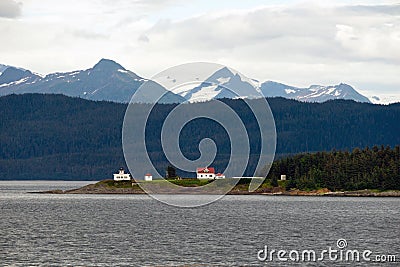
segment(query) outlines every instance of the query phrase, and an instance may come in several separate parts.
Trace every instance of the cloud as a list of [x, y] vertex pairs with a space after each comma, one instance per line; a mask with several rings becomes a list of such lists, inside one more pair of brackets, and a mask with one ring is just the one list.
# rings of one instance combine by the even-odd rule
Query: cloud
[[77, 38], [81, 38], [89, 40], [107, 39], [109, 35], [93, 32], [87, 30], [75, 29], [69, 32], [73, 37]]
[[[185, 49], [207, 50], [224, 52], [247, 47], [263, 45], [265, 47], [264, 51], [253, 51], [262, 56], [266, 55], [270, 58], [282, 58], [302, 55], [312, 58], [318, 57], [342, 59], [350, 57], [359, 57], [359, 59], [377, 58], [381, 57], [385, 60], [400, 60], [397, 56], [393, 57], [393, 53], [386, 53], [379, 43], [381, 38], [387, 36], [384, 41], [388, 45], [395, 47], [398, 43], [397, 35], [399, 30], [399, 21], [389, 16], [385, 17], [379, 16], [351, 16], [340, 14], [336, 8], [316, 8], [312, 6], [308, 8], [303, 7], [282, 9], [265, 8], [242, 14], [225, 15], [220, 17], [202, 16], [178, 22], [161, 21], [146, 33], [150, 40], [158, 41], [162, 39], [165, 44]], [[354, 48], [361, 45], [369, 47], [369, 53], [356, 53]], [[341, 25], [349, 25], [354, 35], [350, 36]], [[386, 23], [391, 21], [396, 26], [390, 27]], [[377, 45], [377, 49], [372, 49], [371, 45]], [[352, 45], [351, 41], [358, 41]], [[373, 39], [375, 35], [377, 39]]]
[[[360, 61], [381, 60], [389, 63], [400, 63], [400, 21], [397, 16], [388, 15], [382, 16], [382, 10], [390, 10], [389, 6], [381, 7], [365, 7], [365, 9], [379, 11], [368, 15], [357, 15], [341, 12], [345, 10], [354, 12], [354, 7], [320, 7], [311, 5], [301, 7], [297, 6], [288, 8], [263, 8], [245, 13], [219, 16], [212, 16], [206, 15], [182, 21], [172, 22], [170, 20], [160, 21], [150, 30], [146, 34], [149, 40], [181, 49], [196, 50], [225, 53], [231, 53], [238, 49], [249, 48], [247, 54], [253, 54], [260, 59], [288, 61], [302, 57], [304, 61], [327, 60], [355, 60]], [[356, 9], [363, 9], [359, 5]]]
[[352, 12], [353, 14], [362, 15], [360, 14], [366, 15], [375, 14], [373, 13], [380, 14], [392, 15], [396, 16], [400, 15], [400, 4], [393, 4], [389, 5], [385, 4], [387, 5], [362, 5], [346, 6], [338, 9], [347, 12]]
[[113, 12], [118, 12], [118, 11], [121, 7], [125, 9], [129, 9], [134, 8], [135, 10], [139, 10], [143, 12], [146, 12], [160, 10], [167, 8], [185, 1], [183, 0], [150, 0], [152, 1], [146, 0], [115, 0], [111, 2], [112, 1], [106, 0], [96, 0], [100, 5], [107, 6]]
[[271, 7], [267, 6], [238, 12], [227, 12], [201, 15], [183, 20], [164, 19], [159, 21], [148, 30], [143, 31], [143, 35], [147, 37], [148, 42], [142, 45], [143, 54], [152, 55], [148, 62], [157, 61], [159, 66], [166, 67], [188, 61], [211, 61], [229, 65], [261, 81], [269, 79], [300, 86], [308, 86], [313, 83], [330, 84], [345, 82], [352, 84], [359, 90], [364, 91], [383, 90], [390, 85], [390, 90], [394, 91], [394, 84], [400, 85], [400, 19], [398, 15], [399, 5], [371, 6], [324, 6], [301, 3], [303, 4]]
[[[141, 0], [90, 0], [86, 1], [72, 0], [67, 2], [50, 0], [16, 0], [24, 2], [24, 16], [17, 20], [0, 20], [0, 31], [2, 38], [0, 45], [0, 57], [4, 63], [20, 66], [44, 73], [91, 67], [100, 58], [111, 58], [146, 78], [173, 65], [196, 61], [209, 61], [228, 65], [259, 81], [274, 80], [299, 86], [308, 86], [313, 83], [330, 84], [345, 82], [379, 96], [387, 87], [387, 95], [400, 87], [400, 8], [398, 4], [365, 5], [332, 4], [324, 5], [299, 1], [273, 6], [231, 7], [235, 4], [207, 10], [206, 1], [160, 0], [153, 1]], [[199, 9], [191, 3], [199, 3]]]
[[21, 15], [22, 4], [13, 0], [1, 0], [0, 3], [0, 17], [9, 18], [15, 18]]
[[143, 34], [139, 36], [138, 41], [139, 41], [147, 43], [150, 41], [148, 37], [144, 34]]

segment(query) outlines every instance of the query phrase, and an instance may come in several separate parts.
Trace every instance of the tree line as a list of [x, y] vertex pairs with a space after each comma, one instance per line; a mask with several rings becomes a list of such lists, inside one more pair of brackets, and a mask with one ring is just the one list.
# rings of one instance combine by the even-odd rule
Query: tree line
[[[0, 179], [35, 179], [98, 180], [111, 177], [112, 173], [122, 167], [126, 167], [122, 150], [122, 137], [121, 132], [124, 115], [127, 105], [125, 104], [102, 101], [98, 102], [58, 95], [34, 94], [0, 96]], [[357, 147], [380, 145], [394, 147], [400, 143], [400, 104], [385, 105], [375, 105], [345, 100], [338, 100], [321, 103], [306, 103], [280, 98], [268, 98], [275, 120], [277, 136], [276, 159], [298, 153], [337, 150], [352, 150]], [[179, 141], [182, 152], [188, 159], [195, 159], [201, 155], [198, 146], [200, 140], [207, 137], [215, 141], [218, 151], [213, 165], [218, 170], [223, 170], [229, 161], [230, 147], [229, 138], [225, 130], [217, 123], [208, 119], [199, 118], [190, 122], [182, 129]], [[146, 128], [146, 144], [152, 161], [161, 174], [165, 174], [165, 169], [169, 164], [162, 150], [160, 139], [162, 124], [168, 114], [176, 105], [172, 104], [161, 104], [155, 106]], [[258, 126], [253, 114], [242, 100], [223, 99], [235, 111], [244, 123], [249, 136], [251, 159], [245, 175], [250, 175], [254, 169], [260, 147], [260, 138]], [[178, 170], [176, 174], [182, 177], [189, 175]], [[199, 103], [190, 105], [203, 105]]]
[[339, 190], [356, 190], [367, 189], [390, 190], [400, 190], [400, 147], [396, 146], [393, 148], [381, 146], [374, 146], [371, 148], [367, 147], [363, 149], [356, 148], [351, 151], [338, 151], [334, 150], [330, 152], [304, 153], [280, 159], [274, 162], [268, 177], [273, 181], [280, 179], [280, 175], [287, 175], [287, 189], [294, 188], [309, 190], [321, 188], [327, 188], [334, 191]]

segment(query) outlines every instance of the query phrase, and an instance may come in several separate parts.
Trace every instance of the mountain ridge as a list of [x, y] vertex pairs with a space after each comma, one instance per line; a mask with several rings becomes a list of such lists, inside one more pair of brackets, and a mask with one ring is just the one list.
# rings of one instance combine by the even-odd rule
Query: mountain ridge
[[[134, 94], [148, 79], [141, 77], [134, 72], [126, 69], [118, 63], [109, 59], [102, 59], [91, 68], [67, 72], [57, 72], [48, 74], [43, 77], [28, 70], [0, 64], [0, 96], [12, 94], [38, 93], [51, 94], [63, 94], [69, 96], [75, 96], [90, 100], [103, 100], [124, 103], [129, 102]], [[350, 99], [358, 102], [375, 103], [359, 93], [350, 85], [343, 83], [329, 86], [313, 85], [307, 88], [296, 87], [272, 81], [261, 82], [243, 76], [227, 67], [224, 67], [213, 73], [202, 83], [183, 91], [170, 91], [163, 87], [150, 86], [143, 91], [137, 101], [142, 102], [151, 101], [151, 95], [160, 93], [165, 94], [160, 102], [165, 103], [199, 102], [214, 99], [229, 98], [233, 99], [238, 98], [281, 97], [307, 102], [323, 102], [334, 99]]]
[[301, 101], [308, 102], [324, 102], [328, 100], [339, 99], [343, 99], [354, 100], [360, 102], [372, 103], [368, 98], [364, 96], [359, 93], [351, 86], [345, 83], [341, 83], [337, 85], [324, 86], [320, 85], [312, 85], [307, 88], [303, 88], [291, 86], [271, 81], [267, 81], [262, 83], [260, 87], [262, 92], [264, 96], [269, 97], [282, 97], [294, 99]]

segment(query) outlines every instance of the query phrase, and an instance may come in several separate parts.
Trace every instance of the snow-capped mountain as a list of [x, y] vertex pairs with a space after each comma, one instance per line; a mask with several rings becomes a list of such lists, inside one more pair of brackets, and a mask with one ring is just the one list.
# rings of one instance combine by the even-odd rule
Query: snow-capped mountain
[[207, 100], [225, 98], [256, 98], [261, 96], [268, 97], [281, 97], [308, 102], [324, 102], [328, 100], [339, 99], [349, 99], [354, 101], [372, 103], [368, 98], [360, 94], [353, 88], [349, 85], [342, 83], [338, 85], [332, 86], [313, 85], [308, 88], [300, 88], [270, 81], [265, 82], [261, 84], [256, 80], [247, 78], [228, 68], [224, 67], [213, 74], [202, 83], [192, 88], [186, 86], [182, 91], [177, 87], [173, 92], [183, 97], [190, 102], [206, 101]]
[[270, 81], [262, 83], [260, 89], [264, 96], [269, 97], [282, 97], [291, 99], [295, 99], [300, 101], [311, 102], [324, 102], [328, 100], [339, 99], [346, 99], [353, 100], [358, 102], [362, 102], [371, 103], [371, 101], [366, 97], [357, 92], [354, 88], [349, 85], [343, 83], [333, 86], [329, 86], [313, 85], [307, 88], [301, 88], [290, 86], [283, 84]]
[[[139, 87], [147, 80], [124, 68], [119, 64], [111, 60], [106, 59], [102, 59], [92, 68], [85, 70], [81, 70], [64, 73], [55, 73], [49, 74], [44, 77], [39, 76], [29, 71], [26, 71], [12, 67], [8, 67], [0, 76], [0, 95], [31, 93], [64, 94], [65, 95], [79, 97], [91, 100], [102, 100], [118, 102], [128, 102]], [[169, 92], [163, 99], [163, 103], [168, 103], [183, 102], [182, 98]]]
[[258, 88], [258, 82], [246, 78], [226, 67], [216, 71], [216, 72], [206, 79], [206, 81], [195, 87], [191, 89], [186, 88], [186, 90], [182, 92], [173, 92], [180, 95], [190, 102], [195, 102], [204, 101], [212, 99], [229, 98], [239, 98], [243, 97], [250, 98], [256, 98], [261, 96], [260, 92]]
[[[93, 100], [104, 100], [124, 103], [129, 102], [132, 96], [143, 83], [148, 81], [111, 60], [101, 59], [93, 68], [63, 73], [52, 73], [43, 77], [28, 70], [4, 65], [0, 65], [0, 95], [31, 93], [61, 94]], [[147, 87], [137, 99], [141, 102], [149, 102], [152, 95], [167, 92], [160, 102], [167, 103], [197, 102], [223, 98], [246, 98], [269, 97], [281, 97], [310, 102], [322, 102], [333, 99], [349, 99], [361, 102], [372, 103], [368, 98], [360, 94], [349, 85], [345, 84], [330, 86], [313, 85], [308, 88], [300, 88], [270, 81], [262, 83], [245, 77], [229, 68], [225, 67], [214, 72], [203, 82], [196, 83], [169, 91], [157, 83]], [[173, 82], [174, 77], [166, 77]]]

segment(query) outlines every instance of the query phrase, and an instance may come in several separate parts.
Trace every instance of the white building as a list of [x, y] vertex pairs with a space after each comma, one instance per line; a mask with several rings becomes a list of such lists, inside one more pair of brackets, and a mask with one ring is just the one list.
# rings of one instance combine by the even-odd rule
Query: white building
[[129, 173], [125, 173], [123, 168], [120, 168], [118, 173], [114, 174], [113, 173], [114, 181], [130, 181], [131, 179], [131, 177]]
[[286, 179], [286, 175], [281, 175], [280, 180], [285, 181]]
[[225, 179], [226, 178], [224, 174], [219, 173], [215, 175], [215, 179]]
[[215, 169], [212, 167], [207, 167], [203, 168], [197, 168], [196, 172], [197, 176], [197, 179], [215, 179]]
[[152, 177], [153, 178], [151, 174], [147, 173], [146, 175], [145, 173], [144, 180], [147, 181], [152, 181]]

